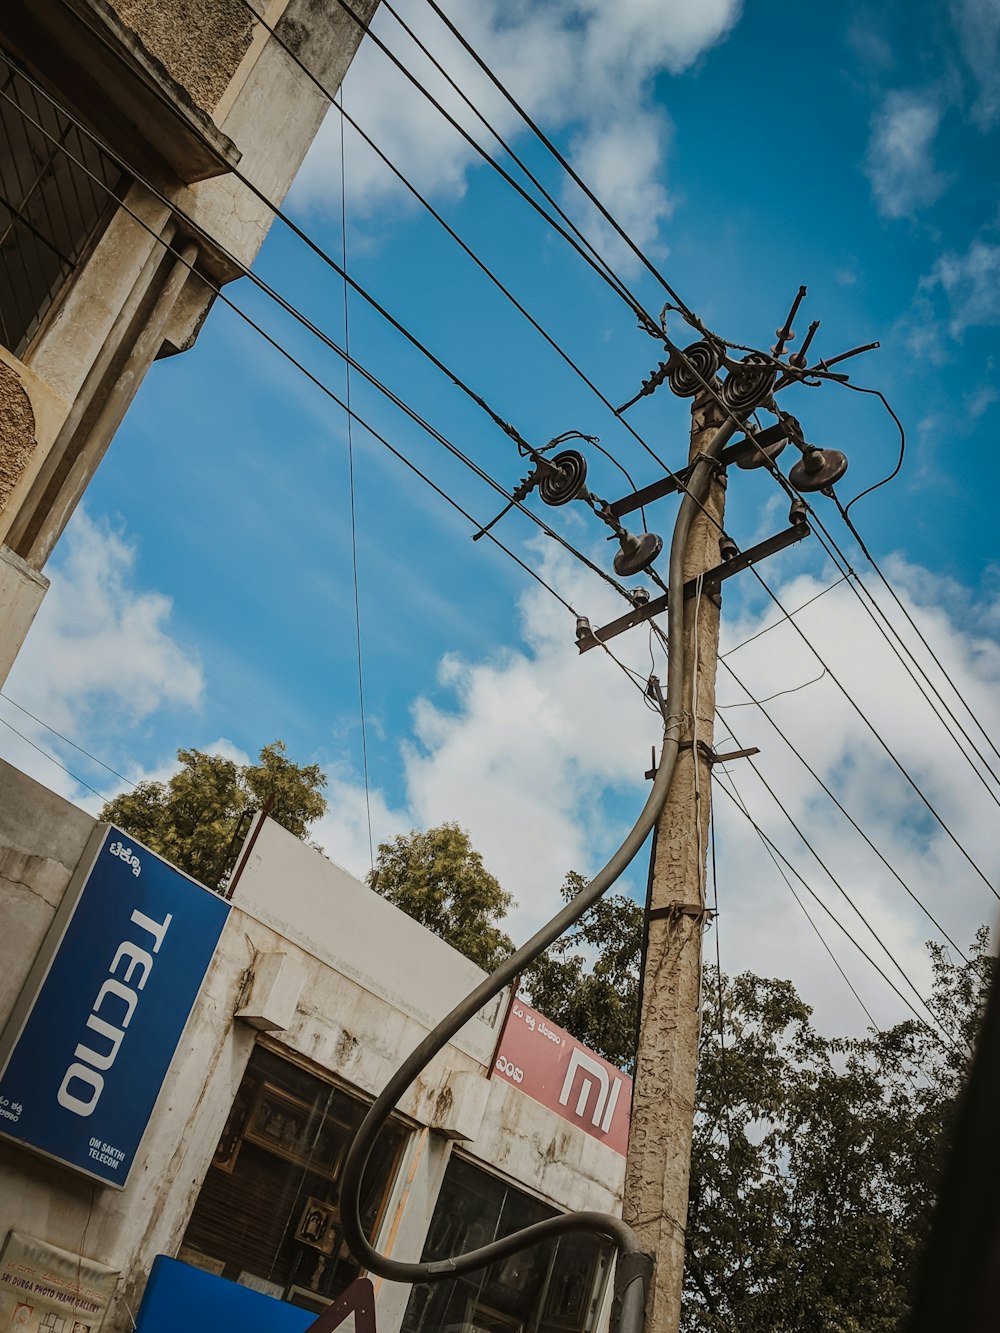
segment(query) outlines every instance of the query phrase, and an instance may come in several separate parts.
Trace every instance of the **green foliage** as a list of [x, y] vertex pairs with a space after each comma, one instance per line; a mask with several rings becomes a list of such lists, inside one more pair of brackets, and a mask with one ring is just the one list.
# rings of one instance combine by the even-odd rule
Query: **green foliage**
[[[856, 1038], [828, 1038], [814, 1029], [811, 1011], [789, 981], [706, 971], [692, 1160], [682, 1331], [691, 1333], [897, 1333], [907, 1317], [908, 1297], [930, 1220], [960, 1089], [994, 965], [985, 928], [978, 933], [968, 962], [955, 962], [941, 946], [929, 945], [934, 977], [930, 1008], [952, 1041], [946, 1044], [915, 1020]], [[643, 909], [623, 895], [604, 898], [526, 971], [521, 983], [532, 1004], [613, 1062], [627, 1068], [633, 1065]], [[512, 947], [499, 928], [510, 901], [456, 825], [447, 825], [380, 845], [373, 887], [487, 969]], [[583, 877], [570, 872], [561, 893], [569, 901], [584, 887]]]
[[[613, 1063], [628, 1070], [634, 1065], [639, 962], [642, 938], [643, 908], [623, 895], [606, 895], [523, 974], [522, 983], [531, 1004]], [[561, 891], [566, 902], [572, 900], [588, 882], [576, 872], [569, 872]]]
[[915, 1020], [851, 1039], [826, 1038], [813, 1030], [810, 1011], [789, 982], [764, 980], [748, 974], [727, 980], [708, 970], [692, 1170], [683, 1330], [692, 1333], [738, 1328], [744, 1333], [892, 1333], [902, 1325], [922, 1243], [926, 1237], [959, 1089], [994, 961], [987, 955], [987, 932], [980, 931], [968, 964], [953, 962], [941, 947], [931, 946], [934, 977], [932, 1008], [958, 1042], [948, 1048]]
[[472, 847], [468, 833], [452, 822], [434, 828], [398, 836], [390, 843], [380, 843], [373, 872], [367, 878], [372, 888], [484, 969], [491, 970], [514, 949], [511, 939], [498, 927], [514, 899], [485, 868], [481, 855]]
[[277, 740], [261, 749], [258, 765], [240, 765], [220, 755], [211, 755], [195, 750], [178, 750], [182, 769], [165, 783], [148, 781], [104, 804], [100, 818], [114, 823], [200, 881], [214, 887], [226, 872], [225, 857], [241, 817], [273, 797], [270, 817], [301, 839], [310, 825], [327, 810], [321, 791], [327, 779], [317, 765], [298, 766], [286, 757], [284, 743]]

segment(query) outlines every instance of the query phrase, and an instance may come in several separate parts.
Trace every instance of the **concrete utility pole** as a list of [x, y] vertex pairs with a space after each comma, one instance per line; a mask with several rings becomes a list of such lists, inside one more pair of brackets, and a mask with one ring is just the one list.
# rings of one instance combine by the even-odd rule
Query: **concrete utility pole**
[[[647, 1307], [646, 1333], [676, 1333], [679, 1327], [700, 1017], [701, 944], [705, 914], [705, 881], [711, 795], [711, 764], [720, 614], [718, 596], [704, 592], [687, 600], [685, 627], [687, 660], [693, 664], [684, 688], [682, 745], [669, 795], [658, 823], [634, 1094], [625, 1183], [624, 1218], [656, 1260]], [[718, 471], [705, 499], [705, 508], [718, 525], [699, 512], [692, 525], [684, 575], [686, 582], [720, 563], [719, 540], [724, 510], [725, 474]], [[693, 403], [690, 460], [694, 460], [725, 418], [724, 409], [703, 393]]]

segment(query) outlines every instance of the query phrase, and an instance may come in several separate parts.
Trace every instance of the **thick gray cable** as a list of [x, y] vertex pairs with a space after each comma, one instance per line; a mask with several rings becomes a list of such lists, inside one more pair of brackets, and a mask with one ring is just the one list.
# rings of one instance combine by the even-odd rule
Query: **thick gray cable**
[[[732, 418], [722, 425], [696, 462], [678, 512], [672, 538], [669, 561], [668, 637], [669, 647], [662, 753], [651, 791], [637, 821], [617, 851], [586, 888], [466, 997], [427, 1035], [393, 1075], [372, 1106], [351, 1144], [342, 1173], [341, 1212], [344, 1237], [356, 1261], [383, 1278], [408, 1283], [427, 1283], [478, 1270], [540, 1242], [568, 1232], [588, 1230], [613, 1240], [621, 1257], [643, 1254], [638, 1235], [619, 1218], [592, 1211], [561, 1215], [464, 1254], [427, 1263], [402, 1262], [376, 1252], [365, 1235], [359, 1213], [363, 1174], [380, 1132], [399, 1099], [428, 1063], [468, 1021], [605, 894], [629, 865], [660, 817], [671, 784], [681, 740], [683, 691], [685, 675], [685, 635], [684, 561], [692, 522], [708, 490], [717, 457], [741, 423]], [[618, 1323], [620, 1333], [640, 1333], [644, 1320], [645, 1284], [630, 1280], [624, 1288]]]

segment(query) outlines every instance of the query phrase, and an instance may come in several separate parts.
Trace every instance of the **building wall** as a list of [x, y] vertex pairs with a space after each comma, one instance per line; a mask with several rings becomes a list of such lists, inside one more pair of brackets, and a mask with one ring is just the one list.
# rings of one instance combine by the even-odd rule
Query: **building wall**
[[[0, 558], [0, 679], [2, 683], [47, 587], [41, 572], [155, 358], [191, 348], [218, 288], [252, 264], [273, 221], [273, 212], [231, 173], [237, 167], [270, 201], [280, 205], [330, 103], [281, 46], [285, 42], [332, 96], [344, 75], [363, 32], [339, 5], [317, 6], [310, 0], [261, 0], [261, 12], [279, 42], [240, 0], [31, 0], [0, 12], [0, 45], [55, 95], [72, 116], [81, 118], [125, 165], [134, 181], [117, 209], [109, 197], [109, 218], [21, 355], [0, 346], [0, 542], [17, 560]], [[378, 0], [358, 0], [354, 7], [367, 22]]]
[[[0, 1139], [0, 1237], [13, 1228], [122, 1271], [119, 1298], [103, 1327], [116, 1333], [130, 1328], [154, 1256], [176, 1254], [255, 1043], [266, 1028], [272, 1048], [297, 1053], [360, 1094], [374, 1096], [397, 1065], [453, 1003], [483, 976], [479, 969], [312, 849], [266, 820], [234, 899], [234, 906], [162, 1089], [127, 1185], [120, 1191], [100, 1186], [7, 1140]], [[620, 1211], [624, 1158], [509, 1085], [487, 1079], [503, 1009], [499, 1007], [478, 1019], [429, 1065], [398, 1106], [412, 1129], [379, 1235], [379, 1246], [400, 1258], [418, 1260], [447, 1163], [457, 1143], [463, 1152], [559, 1209]], [[0, 917], [4, 922], [4, 966], [0, 971], [0, 1029], [6, 1020], [95, 824], [90, 817], [0, 760]], [[410, 1289], [395, 1283], [377, 1284], [380, 1333], [398, 1330]], [[303, 944], [304, 912], [314, 913], [310, 940]], [[315, 916], [316, 893], [321, 894], [323, 913]]]

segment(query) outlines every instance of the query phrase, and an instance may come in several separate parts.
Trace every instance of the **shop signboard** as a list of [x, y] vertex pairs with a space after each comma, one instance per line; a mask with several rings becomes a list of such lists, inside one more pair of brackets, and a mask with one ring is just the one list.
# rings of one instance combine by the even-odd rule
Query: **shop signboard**
[[510, 1083], [536, 1101], [604, 1143], [622, 1156], [626, 1155], [633, 1080], [523, 1001], [513, 1000], [494, 1061], [493, 1076]]
[[124, 1188], [140, 1141], [230, 910], [228, 903], [113, 826], [99, 825], [70, 884], [0, 1042], [0, 1134], [107, 1184]]
[[13, 1230], [8, 1233], [0, 1255], [0, 1333], [44, 1333], [48, 1330], [59, 1330], [63, 1333], [98, 1333], [113, 1295], [119, 1271], [51, 1245], [27, 1234]]

